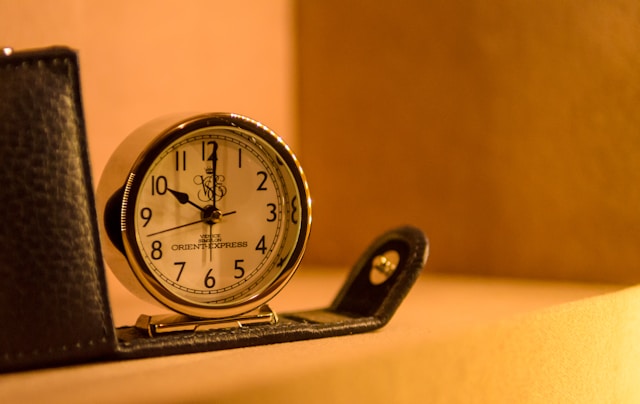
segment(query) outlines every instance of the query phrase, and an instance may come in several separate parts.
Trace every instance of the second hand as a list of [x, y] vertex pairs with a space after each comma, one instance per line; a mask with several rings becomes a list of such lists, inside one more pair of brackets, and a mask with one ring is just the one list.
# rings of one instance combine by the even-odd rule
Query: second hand
[[[209, 219], [207, 218], [200, 218], [202, 219], [185, 224], [158, 231], [153, 233], [148, 234], [147, 237], [150, 237], [156, 235], [186, 227], [200, 223], [205, 222]], [[231, 214], [236, 214], [236, 211], [233, 211], [222, 214], [222, 216], [232, 215]]]

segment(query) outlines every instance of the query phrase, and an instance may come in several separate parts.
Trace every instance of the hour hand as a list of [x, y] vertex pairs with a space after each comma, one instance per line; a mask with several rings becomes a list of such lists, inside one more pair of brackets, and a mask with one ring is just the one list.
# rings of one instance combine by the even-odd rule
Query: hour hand
[[189, 194], [173, 190], [168, 188], [167, 190], [177, 199], [180, 204], [189, 204], [195, 207], [201, 211], [205, 211], [203, 210], [205, 209], [196, 204], [189, 200]]

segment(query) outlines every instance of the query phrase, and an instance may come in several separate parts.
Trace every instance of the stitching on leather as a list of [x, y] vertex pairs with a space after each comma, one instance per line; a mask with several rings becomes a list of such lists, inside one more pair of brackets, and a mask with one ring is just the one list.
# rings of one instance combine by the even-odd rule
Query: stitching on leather
[[[51, 355], [55, 352], [65, 352], [73, 350], [80, 350], [93, 347], [97, 345], [104, 345], [113, 342], [108, 338], [110, 328], [108, 323], [106, 314], [107, 306], [103, 295], [102, 290], [96, 290], [96, 302], [99, 307], [102, 327], [102, 337], [99, 339], [91, 339], [84, 341], [78, 341], [71, 346], [65, 345], [54, 347], [50, 347], [45, 351], [41, 349], [36, 349], [30, 352], [4, 352], [0, 354], [0, 357], [6, 362], [27, 357], [47, 357]], [[66, 77], [72, 81], [73, 94], [72, 92], [74, 110], [76, 113], [81, 112], [76, 108], [81, 101], [76, 98], [79, 93], [79, 83], [74, 81], [73, 67], [75, 67], [70, 58], [66, 57], [56, 57], [46, 60], [40, 59], [28, 60], [24, 60], [17, 62], [9, 61], [1, 66], [4, 70], [16, 69], [16, 71], [21, 70], [29, 70], [35, 68], [41, 70], [48, 67], [63, 64], [65, 68]], [[76, 116], [77, 122], [84, 122], [84, 117], [80, 116]], [[94, 274], [91, 279], [99, 284], [99, 281]], [[84, 175], [92, 175], [86, 172], [82, 166]], [[99, 248], [99, 240], [94, 239]], [[88, 158], [85, 154], [82, 158]], [[87, 183], [86, 177], [83, 182]], [[100, 258], [99, 253], [96, 258]], [[85, 143], [85, 152], [87, 151]], [[88, 191], [92, 193], [93, 189]]]

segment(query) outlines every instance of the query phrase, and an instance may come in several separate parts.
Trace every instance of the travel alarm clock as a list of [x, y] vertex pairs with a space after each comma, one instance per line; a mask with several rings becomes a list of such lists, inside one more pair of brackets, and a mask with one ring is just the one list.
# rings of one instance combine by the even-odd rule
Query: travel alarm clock
[[117, 149], [105, 167], [98, 189], [98, 199], [106, 201], [102, 227], [106, 261], [123, 284], [139, 297], [157, 302], [176, 312], [213, 327], [240, 322], [276, 322], [277, 316], [265, 306], [286, 284], [300, 263], [309, 235], [311, 223], [311, 201], [304, 173], [296, 157], [282, 139], [265, 126], [245, 116], [225, 113], [211, 113], [193, 116], [165, 118], [150, 122], [132, 133]]

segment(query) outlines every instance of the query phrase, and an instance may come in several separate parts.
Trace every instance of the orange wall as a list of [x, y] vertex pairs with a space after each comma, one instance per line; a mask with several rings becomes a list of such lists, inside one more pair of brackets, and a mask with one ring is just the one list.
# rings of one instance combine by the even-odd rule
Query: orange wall
[[109, 156], [122, 139], [135, 128], [152, 119], [165, 114], [188, 111], [201, 112], [238, 112], [261, 121], [295, 145], [294, 80], [294, 67], [291, 0], [264, 1], [258, 0], [227, 1], [217, 0], [138, 0], [89, 1], [81, 0], [0, 0], [0, 37], [3, 45], [20, 49], [62, 44], [77, 48], [80, 56], [84, 103], [91, 154], [96, 182]]
[[307, 260], [327, 264], [352, 263], [369, 240], [384, 229], [404, 223], [417, 224], [429, 234], [432, 245], [429, 269], [437, 271], [615, 281], [640, 281], [640, 3], [634, 0], [595, 1], [515, 0], [482, 1], [418, 0], [351, 2], [332, 1], [299, 2], [298, 17], [300, 68], [300, 126], [302, 154], [314, 199], [314, 227]]

